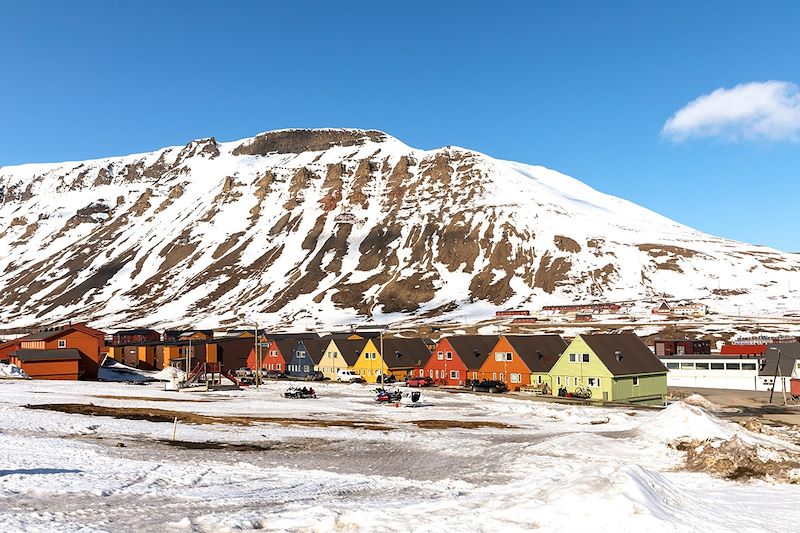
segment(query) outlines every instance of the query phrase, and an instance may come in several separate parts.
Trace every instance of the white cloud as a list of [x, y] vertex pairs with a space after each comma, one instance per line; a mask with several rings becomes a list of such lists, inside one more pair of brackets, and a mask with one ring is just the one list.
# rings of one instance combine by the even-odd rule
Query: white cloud
[[800, 141], [800, 87], [792, 83], [780, 81], [742, 83], [730, 89], [721, 88], [694, 100], [678, 111], [666, 122], [662, 129], [662, 136], [676, 142], [681, 142], [691, 138], [720, 138], [731, 141], [746, 140], [773, 141]]

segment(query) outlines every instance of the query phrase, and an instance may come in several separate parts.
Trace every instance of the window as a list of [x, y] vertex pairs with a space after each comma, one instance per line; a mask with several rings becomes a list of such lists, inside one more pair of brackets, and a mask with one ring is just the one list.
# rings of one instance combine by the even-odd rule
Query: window
[[561, 386], [561, 376], [557, 376], [556, 381], [557, 381], [557, 385]]
[[542, 384], [542, 382], [543, 378], [541, 374], [539, 375], [538, 376], [538, 383], [541, 384]]
[[424, 370], [422, 369], [419, 370], [419, 375], [420, 377], [424, 377]]
[[437, 351], [437, 359], [439, 360], [443, 360], [444, 356], [443, 357], [443, 352], [439, 351], [438, 353]]
[[591, 387], [595, 388], [600, 386], [600, 379], [598, 378], [589, 377], [587, 381], [589, 387]]
[[457, 370], [451, 370], [450, 373], [450, 379], [459, 379], [459, 371]]
[[590, 362], [589, 355], [590, 354], [582, 354], [582, 362], [584, 363], [588, 363]]
[[492, 380], [497, 380], [497, 375], [494, 371], [492, 374]]
[[302, 359], [306, 357], [305, 356], [304, 352], [300, 351], [298, 351], [296, 352], [296, 356], [298, 359]]
[[667, 362], [666, 365], [667, 368], [673, 370], [678, 369], [679, 367], [679, 363], [675, 362]]
[[431, 368], [429, 371], [429, 377], [432, 378], [434, 377], [434, 372]]
[[58, 341], [58, 348], [65, 348], [67, 347], [67, 343], [65, 339], [61, 339], [59, 340]]
[[448, 351], [445, 355], [447, 360], [452, 360], [452, 352]]
[[505, 361], [512, 361], [512, 358], [513, 356], [511, 352], [506, 352], [505, 355]]
[[522, 379], [521, 378], [521, 374], [519, 373], [511, 373], [510, 376], [510, 382], [513, 383], [521, 383]]
[[472, 375], [472, 380], [477, 379], [477, 372], [473, 372]]
[[499, 373], [499, 381], [505, 382], [504, 375], [504, 373]]
[[711, 366], [711, 370], [723, 370], [724, 368], [724, 363], [715, 363], [713, 362], [709, 365]]
[[571, 363], [575, 363], [577, 360], [577, 354], [571, 353], [569, 355], [569, 362]]
[[709, 368], [709, 363], [705, 362], [697, 362], [696, 365], [696, 369], [701, 370], [708, 370]]
[[496, 352], [495, 355], [495, 360], [498, 361], [503, 361], [504, 359], [504, 353], [502, 352]]
[[439, 372], [438, 368], [435, 372], [435, 378], [438, 379], [439, 377]]
[[636, 376], [632, 378], [633, 382], [633, 386], [635, 387], [639, 386], [639, 377], [636, 377]]
[[566, 377], [565, 378], [565, 386], [567, 386], [567, 388], [570, 384], [570, 377], [568, 376]]
[[378, 369], [377, 368], [374, 372], [374, 373], [376, 376], [380, 375], [381, 371]]
[[742, 363], [741, 365], [741, 369], [744, 370], [756, 370], [756, 364], [754, 363]]
[[277, 351], [273, 351], [275, 350], [271, 351], [270, 352], [270, 357], [277, 357]]
[[740, 363], [725, 363], [725, 369], [728, 370], [739, 370], [742, 368], [741, 367]]
[[684, 362], [680, 363], [680, 368], [683, 370], [694, 370], [695, 366], [695, 363], [691, 362]]

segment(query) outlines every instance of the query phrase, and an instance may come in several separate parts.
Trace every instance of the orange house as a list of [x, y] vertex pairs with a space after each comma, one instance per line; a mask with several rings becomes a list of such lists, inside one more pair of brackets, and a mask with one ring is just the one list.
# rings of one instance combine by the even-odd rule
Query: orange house
[[508, 335], [501, 337], [482, 365], [479, 372], [481, 379], [497, 380], [506, 383], [510, 390], [518, 390], [523, 387], [540, 385], [539, 376], [546, 375], [567, 347], [567, 343], [559, 335]]
[[13, 352], [17, 351], [21, 346], [20, 340], [13, 340], [1, 343], [0, 344], [0, 360], [8, 360]]
[[[96, 380], [98, 367], [105, 353], [105, 333], [87, 326], [82, 323], [42, 330], [18, 339], [21, 348], [17, 352], [24, 352], [28, 355], [39, 350], [44, 357], [44, 351], [61, 350], [73, 350], [79, 355], [78, 366], [78, 377], [82, 379]], [[55, 373], [60, 375], [60, 371]]]

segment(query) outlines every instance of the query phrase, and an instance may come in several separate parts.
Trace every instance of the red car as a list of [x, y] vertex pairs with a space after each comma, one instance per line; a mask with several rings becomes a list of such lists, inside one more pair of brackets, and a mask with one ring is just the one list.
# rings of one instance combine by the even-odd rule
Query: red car
[[413, 377], [406, 380], [406, 385], [410, 387], [428, 387], [433, 385], [434, 381], [430, 377], [424, 376], [417, 377]]

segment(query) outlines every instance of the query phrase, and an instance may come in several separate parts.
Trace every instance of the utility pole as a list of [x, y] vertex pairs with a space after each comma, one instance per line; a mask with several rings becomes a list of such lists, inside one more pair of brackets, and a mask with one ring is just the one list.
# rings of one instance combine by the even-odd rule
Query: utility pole
[[[779, 373], [779, 369], [781, 354], [781, 349], [771, 348], [771, 350], [777, 350], [778, 355], [776, 363], [776, 367], [773, 379], [773, 383], [771, 388], [769, 401], [770, 405], [772, 403], [775, 385], [775, 381], [776, 381]], [[781, 379], [783, 383], [783, 379], [781, 375]]]
[[381, 364], [381, 368], [380, 370], [381, 374], [380, 379], [381, 387], [385, 386], [384, 385], [384, 370], [383, 370], [385, 359], [384, 355], [384, 351], [383, 338], [384, 330], [383, 327], [380, 331], [380, 346]]

